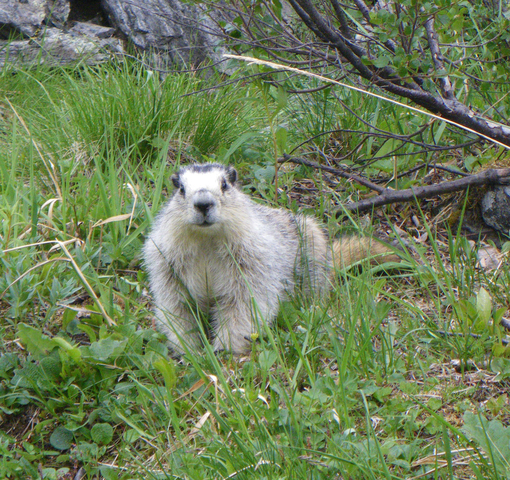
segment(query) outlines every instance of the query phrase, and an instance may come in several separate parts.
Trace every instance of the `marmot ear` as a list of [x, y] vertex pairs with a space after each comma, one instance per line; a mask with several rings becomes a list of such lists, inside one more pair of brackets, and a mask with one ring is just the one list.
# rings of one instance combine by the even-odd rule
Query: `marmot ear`
[[178, 173], [171, 175], [171, 180], [175, 188], [180, 188], [180, 182]]
[[232, 167], [230, 165], [227, 169], [227, 177], [229, 181], [231, 184], [235, 184], [238, 178], [238, 176], [237, 171]]

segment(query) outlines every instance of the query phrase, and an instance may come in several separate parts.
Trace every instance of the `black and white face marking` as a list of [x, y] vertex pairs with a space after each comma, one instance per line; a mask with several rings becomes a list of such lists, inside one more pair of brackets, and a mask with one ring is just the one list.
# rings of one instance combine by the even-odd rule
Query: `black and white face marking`
[[193, 225], [203, 228], [210, 227], [221, 222], [221, 208], [225, 195], [229, 195], [229, 190], [234, 187], [237, 180], [237, 172], [232, 167], [228, 167], [218, 164], [195, 164], [182, 169], [172, 177], [172, 181], [177, 190], [175, 194], [179, 196], [181, 201], [183, 201], [188, 222]]

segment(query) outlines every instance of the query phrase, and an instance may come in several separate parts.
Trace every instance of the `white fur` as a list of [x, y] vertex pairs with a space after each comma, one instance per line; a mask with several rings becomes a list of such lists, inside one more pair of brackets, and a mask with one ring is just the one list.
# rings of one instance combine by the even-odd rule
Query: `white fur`
[[216, 170], [212, 170], [206, 174], [199, 172], [188, 170], [184, 170], [181, 175], [180, 178], [186, 189], [186, 193], [192, 195], [201, 189], [206, 190], [219, 197], [221, 194], [221, 182], [224, 177], [224, 173], [220, 169]]
[[[322, 294], [326, 289], [330, 261], [327, 238], [313, 219], [294, 215], [284, 210], [265, 207], [255, 203], [232, 184], [222, 191], [222, 184], [228, 176], [225, 167], [218, 165], [206, 172], [196, 171], [191, 167], [180, 170], [178, 178], [185, 191], [184, 195], [177, 191], [156, 218], [152, 231], [144, 247], [145, 262], [149, 273], [151, 288], [156, 305], [156, 317], [158, 328], [166, 334], [173, 349], [181, 354], [187, 348], [193, 351], [200, 345], [200, 335], [193, 305], [209, 315], [214, 333], [213, 347], [217, 350], [225, 348], [237, 353], [245, 352], [249, 347], [250, 335], [259, 330], [263, 322], [271, 323], [277, 314], [280, 300], [296, 287], [296, 279], [307, 291]], [[207, 215], [200, 214], [194, 204], [198, 196], [211, 202]]]
[[165, 333], [173, 350], [179, 353], [196, 351], [201, 339], [197, 317], [197, 308], [209, 316], [214, 335], [213, 346], [215, 350], [229, 349], [236, 353], [244, 353], [249, 347], [251, 334], [258, 331], [264, 322], [271, 323], [277, 315], [280, 301], [297, 288], [310, 295], [322, 296], [327, 290], [334, 263], [342, 268], [372, 255], [379, 255], [379, 261], [398, 261], [398, 257], [388, 255], [390, 249], [374, 239], [350, 237], [333, 242], [332, 253], [326, 234], [313, 218], [294, 214], [285, 210], [269, 208], [255, 203], [235, 186], [236, 172], [217, 163], [204, 166], [196, 165], [184, 168], [175, 176], [176, 192], [158, 215], [144, 247], [144, 254], [155, 304], [156, 322], [159, 329]]

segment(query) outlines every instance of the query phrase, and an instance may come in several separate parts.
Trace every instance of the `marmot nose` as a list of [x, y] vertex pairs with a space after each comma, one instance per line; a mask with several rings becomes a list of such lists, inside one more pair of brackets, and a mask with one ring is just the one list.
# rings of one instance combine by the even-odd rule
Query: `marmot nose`
[[201, 199], [194, 202], [194, 207], [201, 212], [204, 216], [207, 215], [208, 211], [213, 205], [214, 204], [210, 201], [205, 199]]

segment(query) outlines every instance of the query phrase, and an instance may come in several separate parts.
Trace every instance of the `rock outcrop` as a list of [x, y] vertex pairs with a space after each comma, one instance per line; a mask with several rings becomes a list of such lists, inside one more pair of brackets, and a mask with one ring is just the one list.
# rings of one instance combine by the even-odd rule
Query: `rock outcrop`
[[510, 236], [510, 186], [498, 186], [488, 191], [483, 198], [481, 204], [482, 216], [486, 224], [507, 236]]
[[134, 47], [134, 51], [145, 53], [148, 60], [156, 68], [169, 69], [174, 67], [192, 69], [208, 63], [218, 63], [223, 49], [220, 43], [221, 33], [217, 16], [210, 15], [204, 6], [182, 3], [176, 0], [0, 0], [0, 65], [9, 64], [28, 66], [41, 63], [52, 65], [63, 65], [81, 62], [92, 64], [103, 62], [113, 54], [123, 53], [127, 45]]

